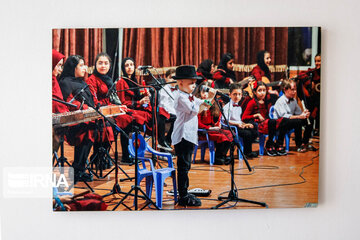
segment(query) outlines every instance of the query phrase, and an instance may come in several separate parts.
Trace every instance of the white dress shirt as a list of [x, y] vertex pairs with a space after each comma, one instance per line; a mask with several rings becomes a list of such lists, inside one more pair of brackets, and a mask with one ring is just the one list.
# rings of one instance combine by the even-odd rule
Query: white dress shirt
[[[241, 120], [242, 110], [241, 106], [240, 106], [232, 101], [231, 99], [223, 108], [223, 111], [225, 116], [229, 122], [232, 122], [241, 124], [242, 122]], [[223, 126], [226, 126], [226, 122], [225, 121], [224, 116], [221, 117], [221, 122]], [[236, 105], [236, 107], [233, 106]]]
[[[174, 93], [171, 89], [170, 84], [168, 84], [164, 86], [163, 87], [159, 92], [159, 102], [158, 106], [164, 108], [168, 113], [176, 115], [176, 112], [174, 106], [175, 105], [174, 100], [175, 98], [173, 93]], [[179, 90], [175, 90], [175, 92], [177, 91]], [[167, 93], [168, 91], [169, 95]]]
[[177, 117], [175, 121], [172, 136], [172, 144], [175, 145], [179, 143], [183, 138], [188, 141], [196, 145], [198, 144], [198, 117], [197, 117], [199, 110], [199, 106], [204, 103], [204, 100], [199, 99], [195, 97], [193, 101], [189, 101], [190, 94], [184, 92], [180, 90], [172, 92], [174, 93], [176, 115]]
[[283, 117], [285, 118], [289, 118], [294, 115], [300, 115], [302, 112], [301, 108], [298, 105], [296, 100], [294, 99], [290, 101], [289, 100], [285, 95], [284, 93], [280, 98], [278, 98], [274, 106], [274, 119], [277, 119]]

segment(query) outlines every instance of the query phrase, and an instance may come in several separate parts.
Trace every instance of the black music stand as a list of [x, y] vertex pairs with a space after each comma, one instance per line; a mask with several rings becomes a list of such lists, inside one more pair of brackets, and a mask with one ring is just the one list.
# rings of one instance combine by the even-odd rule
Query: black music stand
[[[91, 157], [90, 162], [87, 166], [88, 171], [90, 172], [99, 179], [103, 179], [107, 177], [110, 174], [117, 168], [121, 170], [125, 175], [127, 178], [123, 179], [123, 181], [132, 179], [116, 162], [117, 160], [112, 159], [108, 151], [103, 145], [102, 136], [103, 138], [103, 127], [100, 121], [97, 122], [97, 127], [100, 134], [100, 139], [98, 151], [93, 155]], [[114, 165], [114, 167], [107, 173], [103, 176], [103, 170], [102, 166], [106, 163], [106, 158], [110, 160]], [[117, 158], [117, 143], [115, 146], [115, 158]], [[92, 167], [95, 163], [96, 169], [96, 171], [97, 172], [93, 171]], [[116, 135], [115, 140], [116, 141], [117, 140], [117, 136]], [[97, 174], [98, 170], [101, 173]]]
[[[245, 202], [259, 205], [267, 208], [267, 204], [263, 202], [259, 202], [240, 198], [238, 198], [238, 192], [236, 188], [235, 189], [234, 176], [234, 161], [235, 163], [233, 151], [234, 153], [234, 144], [237, 146], [240, 152], [241, 153], [249, 171], [250, 173], [252, 170], [242, 150], [238, 141], [233, 140], [231, 144], [230, 151], [231, 163], [230, 167], [231, 181], [231, 188], [227, 197], [218, 196], [218, 200], [224, 200], [224, 201], [217, 205], [211, 208], [212, 209], [217, 209], [223, 205], [231, 201], [236, 202]], [[215, 95], [215, 101], [219, 108], [221, 113], [225, 120], [226, 125], [230, 131], [234, 140], [237, 137], [231, 128], [229, 122], [224, 113], [222, 107]]]

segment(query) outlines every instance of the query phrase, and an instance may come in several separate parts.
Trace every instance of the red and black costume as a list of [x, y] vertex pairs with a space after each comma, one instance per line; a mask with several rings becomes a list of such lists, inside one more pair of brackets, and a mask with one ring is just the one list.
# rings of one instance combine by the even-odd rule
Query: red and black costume
[[[196, 81], [196, 85], [200, 85], [203, 82], [209, 80], [213, 80], [213, 73], [212, 75], [211, 70], [213, 63], [214, 62], [210, 59], [205, 59], [207, 60], [202, 61], [198, 67], [196, 74], [202, 78], [203, 79], [199, 80]], [[212, 82], [212, 83], [211, 87], [214, 88], [215, 86], [215, 82]]]
[[[56, 76], [52, 75], [52, 98], [64, 101], [62, 93], [57, 79]], [[52, 104], [52, 113], [60, 113], [67, 112], [69, 111], [66, 105], [63, 104], [55, 101], [53, 99]], [[53, 49], [52, 52], [52, 67], [53, 71], [55, 67], [60, 61], [60, 60], [65, 58], [65, 56], [57, 51]]]
[[[283, 118], [275, 119], [269, 119], [269, 110], [272, 104], [268, 101], [264, 101], [264, 103], [259, 103], [256, 98], [252, 98], [248, 103], [244, 112], [242, 116], [242, 121], [244, 122], [251, 123], [255, 126], [257, 126], [259, 132], [263, 134], [269, 134], [268, 140], [266, 144], [266, 148], [270, 148], [275, 146], [273, 139], [276, 133], [279, 130], [278, 141], [279, 146], [282, 146], [283, 141], [286, 131], [285, 122], [283, 122]], [[258, 118], [253, 116], [259, 112], [265, 120], [261, 122]]]
[[259, 65], [256, 65], [252, 70], [250, 75], [253, 75], [257, 81], [262, 81], [262, 77], [265, 77], [263, 76], [268, 77], [270, 81], [271, 77], [269, 78], [269, 77], [270, 76], [266, 76], [265, 75], [265, 71], [263, 71]]
[[[216, 151], [215, 152], [215, 164], [221, 164], [225, 161], [226, 155], [230, 147], [230, 143], [233, 139], [230, 130], [220, 129], [216, 131], [212, 130], [208, 130], [212, 127], [219, 125], [219, 124], [214, 121], [214, 117], [212, 114], [211, 109], [209, 109], [199, 114], [198, 115], [198, 128], [201, 129], [206, 129], [210, 140], [215, 142]], [[199, 136], [199, 140], [205, 140], [205, 136], [201, 134]], [[221, 117], [220, 118], [219, 116], [218, 121], [220, 121]]]
[[297, 78], [299, 80], [297, 86], [298, 92], [297, 94], [300, 99], [304, 101], [306, 107], [310, 112], [310, 121], [312, 125], [314, 120], [316, 120], [315, 128], [319, 130], [320, 118], [320, 69], [313, 69], [309, 68], [306, 72], [301, 72]]
[[[98, 76], [99, 74], [94, 73], [88, 78], [87, 78], [86, 82], [89, 86], [89, 88], [91, 92], [94, 97], [94, 101], [95, 105], [101, 104], [100, 105], [102, 106], [111, 105], [110, 99], [107, 95], [109, 89], [113, 83], [111, 79], [108, 83], [103, 80]], [[116, 123], [121, 129], [125, 128], [133, 121], [133, 117], [132, 116], [128, 114], [123, 114], [125, 115], [120, 115], [116, 117], [115, 116]]]
[[232, 54], [230, 53], [225, 53], [222, 57], [220, 61], [217, 69], [213, 75], [213, 79], [215, 80], [215, 88], [221, 88], [219, 89], [229, 88], [229, 87], [231, 80], [234, 82], [236, 82], [236, 78], [235, 73], [234, 71], [227, 68], [227, 64], [230, 60], [234, 58]]
[[[257, 54], [257, 64], [252, 70], [250, 75], [253, 75], [255, 78], [257, 82], [262, 81], [262, 78], [265, 77], [271, 82], [272, 78], [271, 77], [271, 72], [269, 68], [265, 63], [264, 58], [266, 52], [267, 54], [267, 51], [263, 50], [264, 51], [259, 51]], [[278, 95], [274, 94], [267, 94], [267, 100], [269, 100], [270, 101], [273, 106], [278, 98]]]
[[[55, 75], [53, 73], [52, 78], [52, 97], [53, 99], [57, 99], [63, 101], [63, 96], [57, 79]], [[60, 144], [62, 140], [62, 136], [64, 133], [63, 129], [54, 129], [53, 127], [53, 152], [57, 152], [59, 148]], [[52, 113], [62, 113], [67, 112], [69, 111], [66, 105], [63, 104], [59, 102], [52, 100]], [[52, 52], [52, 67], [53, 71], [58, 63], [63, 59], [65, 58], [65, 56], [57, 51], [53, 49]]]
[[[87, 158], [90, 152], [92, 146], [97, 136], [96, 132], [94, 131], [96, 127], [94, 122], [90, 122], [88, 123], [83, 123], [70, 127], [69, 131], [66, 136], [66, 140], [70, 145], [75, 146], [74, 157], [74, 161], [72, 165], [75, 171], [75, 182], [78, 179], [85, 179], [89, 180], [91, 178], [85, 174], [85, 166]], [[82, 78], [75, 78], [75, 69], [83, 57], [75, 55], [77, 56], [69, 56], [64, 65], [64, 69], [60, 77], [59, 84], [63, 96], [65, 101], [69, 101], [78, 93], [83, 89], [84, 89], [82, 94], [78, 94], [85, 100], [85, 104], [83, 104], [83, 109], [87, 109], [89, 104], [94, 105], [94, 100], [92, 95], [87, 85]], [[77, 105], [77, 108], [70, 108], [70, 110], [78, 110], [82, 103], [77, 100], [73, 100], [73, 104]], [[110, 141], [112, 136], [112, 131], [107, 134], [109, 135], [104, 134]]]
[[[118, 96], [122, 104], [126, 105], [131, 113], [134, 120], [137, 124], [143, 125], [145, 124], [148, 131], [152, 131], [152, 109], [150, 104], [140, 104], [140, 100], [148, 94], [147, 91], [138, 88], [138, 82], [135, 76], [135, 71], [130, 77], [126, 72], [125, 68], [125, 64], [127, 60], [131, 60], [135, 64], [134, 59], [127, 57], [122, 60], [121, 69], [124, 77], [120, 79], [117, 83], [116, 88]], [[127, 154], [127, 141], [125, 136], [121, 135], [121, 140], [123, 151], [123, 159], [125, 154]], [[159, 114], [165, 116], [166, 119], [169, 119], [170, 114], [166, 112], [163, 108], [159, 108]], [[126, 142], [126, 148], [125, 145], [125, 140]]]

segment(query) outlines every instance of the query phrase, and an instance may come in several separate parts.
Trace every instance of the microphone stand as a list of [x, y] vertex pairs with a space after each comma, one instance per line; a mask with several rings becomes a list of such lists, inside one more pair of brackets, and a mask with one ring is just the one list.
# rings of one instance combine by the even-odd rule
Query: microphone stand
[[224, 113], [222, 108], [217, 98], [215, 96], [215, 101], [218, 106], [223, 117], [224, 117], [227, 128], [229, 129], [234, 139], [230, 147], [230, 153], [231, 163], [230, 167], [231, 179], [231, 189], [227, 197], [218, 196], [218, 200], [224, 200], [224, 201], [213, 207], [210, 209], [217, 209], [223, 205], [231, 201], [238, 202], [245, 202], [260, 205], [267, 208], [267, 204], [263, 202], [259, 202], [240, 198], [237, 197], [238, 193], [237, 189], [235, 189], [234, 178], [234, 148], [234, 144], [237, 146], [240, 152], [241, 153], [249, 171], [250, 173], [252, 170], [242, 150], [241, 149], [239, 142], [235, 140], [237, 137], [232, 129], [231, 130], [230, 124]]
[[[156, 132], [157, 132], [157, 126], [155, 126], [155, 116], [157, 120], [159, 116], [159, 108], [157, 102], [155, 102], [155, 98], [157, 100], [159, 99], [157, 97], [153, 96], [152, 95], [152, 99], [151, 103], [153, 111], [152, 112], [152, 125], [156, 130], [152, 132], [152, 147], [155, 149], [157, 149], [156, 143], [157, 139]], [[149, 86], [153, 86], [155, 88], [155, 92], [156, 96], [159, 90], [163, 89], [166, 94], [173, 100], [175, 99], [170, 95], [170, 93], [161, 85], [171, 84], [169, 83], [162, 84], [149, 70], [150, 69], [146, 68], [142, 70], [144, 74], [149, 74], [149, 76], [153, 79], [154, 83], [153, 84], [149, 84]], [[152, 157], [153, 161], [157, 160], [157, 158], [153, 155]], [[157, 161], [157, 162], [161, 168], [162, 168], [159, 161]]]

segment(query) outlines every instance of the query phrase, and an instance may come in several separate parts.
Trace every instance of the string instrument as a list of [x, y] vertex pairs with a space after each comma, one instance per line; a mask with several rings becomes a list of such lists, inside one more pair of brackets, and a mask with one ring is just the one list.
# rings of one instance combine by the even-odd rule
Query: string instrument
[[[261, 80], [263, 82], [264, 82], [267, 87], [269, 87], [268, 90], [272, 90], [272, 87], [275, 86], [280, 86], [282, 81], [278, 81], [270, 82], [270, 81], [267, 77], [263, 76]], [[253, 97], [253, 84], [255, 79], [256, 82], [256, 79], [252, 76], [254, 79], [251, 79], [247, 87], [244, 89], [248, 94], [252, 99]], [[247, 80], [245, 79], [240, 82]]]
[[[92, 121], [101, 118], [101, 114], [100, 116], [94, 109], [90, 108], [89, 109], [83, 110], [78, 110], [70, 112], [60, 113], [56, 114], [52, 114], [52, 121], [53, 127], [64, 127], [81, 123]], [[108, 117], [112, 117], [120, 115], [125, 114], [126, 110], [127, 109], [123, 106], [115, 105], [110, 105], [106, 106], [100, 107], [99, 111], [103, 114]]]
[[[311, 91], [315, 91], [319, 93], [320, 93], [320, 82], [319, 82], [315, 84], [312, 81], [311, 89], [309, 89], [304, 86], [304, 82], [302, 82], [302, 88], [303, 92], [306, 97], [310, 97], [311, 93]], [[292, 80], [299, 81], [297, 80], [302, 80], [302, 81], [306, 80], [310, 78], [312, 79], [312, 75], [317, 69], [315, 68], [302, 73], [294, 77], [290, 78]]]
[[316, 84], [315, 83], [314, 90], [319, 93], [320, 93], [320, 82]]

